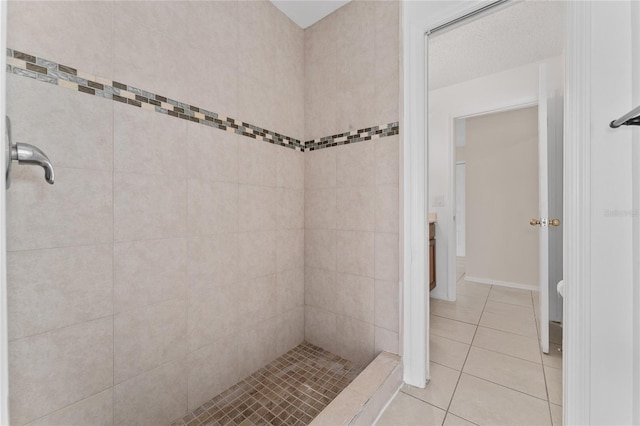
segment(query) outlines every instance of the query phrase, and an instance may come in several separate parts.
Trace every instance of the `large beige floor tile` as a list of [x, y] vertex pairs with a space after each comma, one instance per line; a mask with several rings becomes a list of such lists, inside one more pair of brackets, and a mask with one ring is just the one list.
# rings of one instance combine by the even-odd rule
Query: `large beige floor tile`
[[446, 318], [432, 315], [430, 319], [430, 332], [435, 335], [464, 343], [471, 344], [476, 330], [477, 326], [459, 321], [453, 320]]
[[400, 392], [391, 402], [381, 416], [376, 424], [379, 426], [396, 426], [401, 425], [405, 426], [416, 425], [424, 426], [433, 425], [440, 425], [444, 422], [445, 411], [431, 405], [409, 395]]
[[549, 395], [549, 401], [553, 404], [559, 405], [563, 405], [563, 398], [562, 375], [562, 370], [544, 365], [544, 370], [546, 379], [548, 395]]
[[493, 286], [489, 295], [489, 299], [506, 303], [530, 307], [533, 308], [532, 291], [497, 286]]
[[546, 393], [543, 370], [541, 365], [528, 361], [479, 348], [471, 347], [463, 372], [528, 394], [542, 399], [546, 399]]
[[457, 294], [455, 303], [460, 306], [471, 308], [479, 309], [483, 309], [487, 301], [487, 297], [479, 295]]
[[533, 308], [501, 302], [496, 301], [489, 298], [484, 308], [484, 312], [488, 312], [496, 314], [508, 316], [516, 318], [535, 318]]
[[482, 284], [471, 282], [464, 279], [458, 281], [456, 285], [456, 292], [457, 296], [463, 295], [470, 296], [475, 296], [488, 297], [491, 289], [491, 285]]
[[430, 360], [437, 363], [460, 371], [461, 370], [469, 350], [470, 345], [458, 342], [438, 336], [432, 335], [430, 338]]
[[562, 407], [554, 404], [550, 404], [550, 408], [553, 426], [562, 426], [563, 422], [563, 412]]
[[470, 422], [460, 417], [454, 415], [450, 413], [448, 413], [445, 420], [443, 424], [443, 426], [472, 426], [476, 424], [471, 422]]
[[472, 345], [478, 347], [534, 362], [540, 363], [540, 351], [538, 341], [536, 338], [527, 337], [483, 327], [478, 327]]
[[461, 306], [453, 302], [444, 301], [435, 299], [431, 299], [431, 314], [472, 324], [478, 324], [482, 313], [482, 308], [470, 308], [465, 306]]
[[560, 369], [562, 368], [562, 355], [561, 346], [555, 343], [549, 342], [549, 354], [542, 354], [542, 359], [544, 365]]
[[533, 425], [538, 426], [551, 425], [548, 402], [463, 373], [454, 396], [450, 409], [451, 413], [478, 424], [483, 425]]
[[402, 392], [406, 393], [438, 407], [446, 410], [449, 405], [455, 389], [460, 373], [460, 372], [450, 368], [431, 362], [430, 365], [430, 372], [431, 378], [425, 388], [419, 388], [408, 385], [403, 385]]
[[490, 312], [485, 311], [482, 315], [479, 325], [485, 327], [529, 337], [537, 338], [537, 329], [534, 317], [528, 318], [516, 317], [508, 315], [495, 314]]

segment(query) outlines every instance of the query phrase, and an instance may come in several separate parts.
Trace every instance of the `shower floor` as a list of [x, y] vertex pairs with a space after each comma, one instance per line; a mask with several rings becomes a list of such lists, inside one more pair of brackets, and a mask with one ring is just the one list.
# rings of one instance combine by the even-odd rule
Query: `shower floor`
[[207, 402], [182, 418], [173, 422], [170, 426], [185, 425], [228, 426], [271, 425], [307, 425], [363, 370], [351, 362], [307, 342], [304, 342]]

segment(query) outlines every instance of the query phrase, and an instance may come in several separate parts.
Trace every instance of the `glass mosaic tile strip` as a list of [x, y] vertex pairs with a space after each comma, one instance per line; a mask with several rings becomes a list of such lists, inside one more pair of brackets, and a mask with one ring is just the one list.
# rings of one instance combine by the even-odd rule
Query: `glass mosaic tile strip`
[[304, 142], [294, 138], [239, 120], [192, 105], [122, 83], [85, 73], [75, 68], [13, 49], [7, 49], [7, 72], [13, 74], [31, 78], [83, 93], [108, 99], [135, 107], [190, 121], [236, 134], [303, 152], [356, 143], [399, 134], [399, 123], [395, 122], [341, 133]]
[[121, 83], [85, 73], [74, 68], [12, 49], [7, 49], [7, 72], [18, 75], [35, 79], [86, 94], [101, 97], [143, 109], [148, 110], [205, 125], [254, 139], [304, 152], [304, 146], [300, 140], [229, 117], [157, 94]]
[[326, 148], [350, 144], [366, 141], [399, 134], [399, 122], [393, 122], [393, 123], [360, 129], [308, 141], [305, 142], [305, 149], [311, 151]]

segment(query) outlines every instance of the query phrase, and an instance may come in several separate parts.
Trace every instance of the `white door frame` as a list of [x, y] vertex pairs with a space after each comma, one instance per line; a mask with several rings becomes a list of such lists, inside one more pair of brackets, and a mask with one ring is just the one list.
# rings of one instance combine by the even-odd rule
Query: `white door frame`
[[[590, 267], [590, 151], [588, 143], [590, 132], [590, 70], [587, 61], [591, 46], [590, 31], [590, 4], [586, 2], [567, 2], [567, 16], [565, 137], [564, 248], [566, 295], [566, 333], [563, 371], [565, 424], [589, 424], [590, 368]], [[424, 257], [427, 189], [426, 175], [427, 153], [425, 149], [427, 138], [425, 119], [427, 111], [427, 61], [425, 35], [429, 30], [484, 6], [487, 2], [469, 1], [448, 2], [403, 2], [403, 113], [402, 120], [404, 163], [403, 167], [404, 271], [404, 313], [403, 317], [404, 381], [412, 385], [423, 387], [428, 377], [428, 331], [429, 309], [425, 280], [429, 260]], [[571, 285], [578, 282], [582, 285]]]

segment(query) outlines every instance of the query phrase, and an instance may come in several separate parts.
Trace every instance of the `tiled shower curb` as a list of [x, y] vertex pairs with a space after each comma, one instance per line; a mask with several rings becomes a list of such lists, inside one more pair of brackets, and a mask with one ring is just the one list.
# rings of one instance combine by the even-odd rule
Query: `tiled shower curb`
[[355, 143], [395, 135], [399, 133], [399, 123], [395, 122], [341, 133], [305, 142], [264, 128], [192, 105], [122, 83], [80, 71], [75, 68], [13, 49], [7, 49], [7, 73], [30, 78], [87, 94], [100, 97], [143, 109], [198, 123], [236, 134], [303, 152]]

